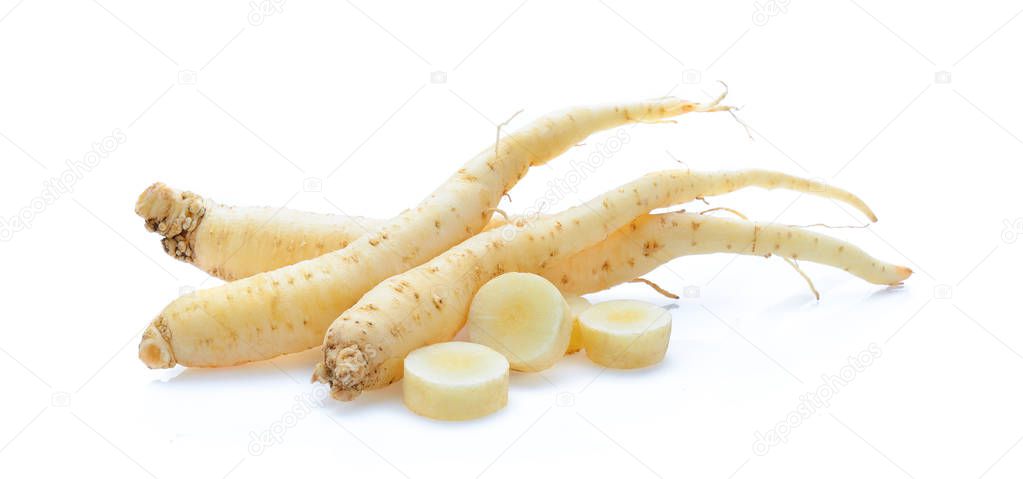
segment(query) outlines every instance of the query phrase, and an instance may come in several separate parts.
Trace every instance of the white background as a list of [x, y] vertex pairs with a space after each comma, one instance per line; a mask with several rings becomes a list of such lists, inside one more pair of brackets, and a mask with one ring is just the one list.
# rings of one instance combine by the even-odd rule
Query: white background
[[[0, 477], [71, 475], [100, 467], [104, 475], [153, 477], [497, 477], [593, 475], [623, 477], [1018, 477], [1022, 469], [1023, 333], [1019, 310], [1023, 194], [1019, 187], [1023, 152], [1019, 49], [1023, 36], [1019, 2], [793, 1], [773, 10], [750, 2], [441, 2], [288, 2], [266, 15], [254, 14], [248, 2], [0, 1], [0, 216], [7, 220], [27, 210], [31, 225], [1, 244], [3, 311], [0, 327]], [[671, 346], [664, 364], [637, 372], [604, 371], [576, 354], [541, 374], [513, 374], [508, 408], [481, 420], [446, 424], [414, 416], [401, 405], [399, 384], [346, 403], [301, 406], [322, 386], [307, 383], [317, 352], [229, 369], [149, 371], [135, 358], [140, 329], [183, 288], [215, 286], [201, 271], [169, 259], [133, 212], [134, 199], [151, 181], [163, 181], [225, 202], [388, 217], [414, 204], [495, 137], [495, 125], [522, 109], [511, 128], [550, 110], [581, 104], [674, 95], [702, 101], [727, 82], [754, 139], [726, 114], [689, 115], [672, 124], [629, 128], [630, 142], [556, 209], [565, 208], [651, 170], [764, 167], [829, 181], [862, 195], [882, 219], [868, 229], [821, 230], [854, 241], [880, 258], [912, 266], [918, 272], [900, 289], [877, 288], [832, 268], [804, 265], [824, 297], [816, 303], [801, 279], [782, 260], [719, 255], [678, 259], [650, 275], [667, 288], [700, 293], [673, 303], [640, 286], [618, 287], [590, 299], [633, 298], [676, 305]], [[750, 191], [710, 200], [760, 219], [792, 224], [858, 225], [862, 219], [828, 201], [784, 192]], [[757, 432], [767, 433], [871, 343], [881, 354], [822, 407], [761, 456], [753, 450]], [[604, 133], [530, 174], [501, 206], [519, 212], [601, 143]], [[125, 140], [53, 202], [29, 211], [48, 179], [59, 176], [110, 135]], [[323, 180], [322, 192], [302, 190], [308, 177]], [[272, 430], [276, 441], [262, 446], [250, 438]], [[430, 82], [436, 71], [446, 72], [446, 83]]]

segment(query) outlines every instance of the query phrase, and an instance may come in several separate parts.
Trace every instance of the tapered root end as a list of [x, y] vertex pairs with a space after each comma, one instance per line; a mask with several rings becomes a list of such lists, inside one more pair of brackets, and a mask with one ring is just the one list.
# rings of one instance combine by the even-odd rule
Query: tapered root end
[[874, 212], [870, 208], [863, 204], [861, 210], [871, 223], [876, 223], [878, 220], [878, 218]]
[[894, 283], [900, 283], [909, 278], [913, 273], [912, 269], [904, 266], [897, 266], [896, 269], [896, 274], [898, 278]]
[[719, 104], [720, 98], [710, 103], [702, 103], [682, 102], [680, 108], [682, 113], [699, 112], [723, 112], [736, 110], [736, 107], [728, 105]]
[[736, 109], [735, 107], [721, 104], [721, 102], [728, 96], [728, 86], [724, 82], [720, 82], [723, 87], [722, 93], [712, 101], [709, 103], [700, 103], [692, 104], [692, 111], [705, 112], [710, 112], [731, 111]]
[[139, 359], [151, 369], [163, 369], [175, 367], [176, 363], [173, 353], [168, 342], [155, 325], [150, 325], [145, 332], [139, 346]]
[[711, 101], [705, 103], [688, 101], [672, 96], [660, 97], [649, 101], [647, 115], [643, 117], [653, 116], [657, 118], [652, 122], [674, 121], [664, 119], [684, 114], [694, 112], [719, 112], [736, 110], [735, 107], [721, 104], [728, 92], [726, 87], [723, 93]]
[[136, 203], [135, 212], [145, 220], [146, 227], [149, 231], [156, 232], [164, 237], [163, 244], [165, 252], [183, 261], [190, 262], [193, 256], [192, 233], [198, 226], [206, 212], [206, 202], [202, 197], [193, 193], [180, 191], [158, 182], [153, 184], [140, 195]]
[[839, 201], [853, 207], [866, 217], [873, 223], [878, 221], [878, 217], [863, 199], [849, 191], [829, 184], [817, 179], [806, 180], [805, 187], [802, 191], [820, 197]]

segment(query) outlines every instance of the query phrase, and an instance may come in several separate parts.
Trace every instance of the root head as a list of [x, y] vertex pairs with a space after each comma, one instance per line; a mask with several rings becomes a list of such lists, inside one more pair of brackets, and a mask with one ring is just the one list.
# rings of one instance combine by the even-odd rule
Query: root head
[[206, 202], [202, 197], [193, 193], [176, 190], [158, 182], [146, 189], [137, 200], [135, 212], [145, 220], [147, 229], [164, 236], [163, 245], [166, 252], [178, 259], [190, 262], [193, 255], [193, 242], [192, 233], [198, 226], [206, 211]]
[[330, 385], [332, 398], [343, 401], [350, 401], [361, 393], [369, 372], [369, 364], [365, 356], [358, 346], [352, 345], [341, 348], [334, 346], [329, 346], [324, 349], [325, 358], [324, 362], [317, 365], [314, 371], [312, 380]]
[[161, 369], [172, 368], [176, 363], [169, 341], [165, 338], [166, 333], [161, 330], [162, 321], [159, 317], [145, 331], [139, 346], [139, 359], [151, 369]]

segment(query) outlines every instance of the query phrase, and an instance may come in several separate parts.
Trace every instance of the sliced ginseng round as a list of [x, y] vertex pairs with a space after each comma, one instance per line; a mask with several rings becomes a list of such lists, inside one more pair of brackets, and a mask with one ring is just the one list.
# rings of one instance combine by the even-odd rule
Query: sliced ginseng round
[[509, 379], [509, 364], [503, 355], [486, 346], [468, 342], [446, 342], [423, 347], [412, 352], [404, 359], [403, 401], [408, 408], [419, 415], [442, 420], [463, 420], [481, 417], [501, 409], [507, 404]]
[[468, 331], [470, 340], [490, 347], [501, 353], [508, 359], [511, 369], [522, 371], [537, 371], [549, 368], [566, 353], [571, 334], [572, 322], [569, 307], [559, 290], [548, 280], [535, 274], [525, 273], [506, 273], [491, 280], [481, 287], [472, 301], [468, 317]]
[[589, 358], [596, 363], [608, 367], [622, 369], [640, 368], [654, 364], [662, 360], [666, 352], [671, 330], [671, 316], [670, 312], [658, 306], [640, 301], [630, 300], [617, 300], [597, 304], [585, 310], [580, 317], [583, 345]]

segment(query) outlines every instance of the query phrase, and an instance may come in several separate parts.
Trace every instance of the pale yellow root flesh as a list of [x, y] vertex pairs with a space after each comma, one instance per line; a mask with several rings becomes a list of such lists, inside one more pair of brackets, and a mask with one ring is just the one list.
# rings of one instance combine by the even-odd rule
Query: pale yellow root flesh
[[482, 286], [472, 300], [468, 314], [467, 330], [471, 341], [490, 347], [504, 355], [513, 370], [530, 372], [543, 370], [552, 366], [564, 355], [570, 341], [573, 321], [569, 305], [556, 286], [541, 276], [532, 273], [510, 272], [496, 277]]
[[629, 300], [617, 300], [597, 304], [586, 310], [580, 317], [583, 342], [588, 358], [600, 365], [617, 369], [630, 369], [646, 367], [658, 363], [664, 358], [669, 342], [671, 330], [671, 315], [669, 311], [655, 305], [639, 301]]
[[569, 307], [573, 324], [569, 344], [566, 350], [566, 354], [574, 354], [582, 349], [582, 334], [579, 322], [579, 316], [592, 305], [587, 299], [580, 296], [569, 295], [565, 297]]
[[509, 363], [501, 354], [483, 345], [465, 342], [447, 342], [424, 347], [410, 353], [404, 361], [403, 401], [408, 408], [419, 415], [440, 420], [466, 420], [485, 416], [503, 408], [507, 404], [509, 383]]
[[688, 171], [667, 171], [648, 175], [560, 214], [490, 230], [454, 247], [421, 266], [387, 279], [368, 291], [356, 304], [338, 317], [328, 330], [324, 342], [324, 360], [315, 370], [314, 379], [330, 384], [333, 397], [344, 400], [352, 399], [364, 390], [382, 387], [401, 378], [401, 361], [411, 351], [422, 346], [450, 339], [463, 326], [472, 297], [483, 283], [507, 271], [530, 271], [560, 260], [604, 239], [610, 233], [626, 225], [635, 218], [654, 209], [690, 201], [697, 197], [721, 194], [747, 187], [786, 188], [844, 201], [854, 205], [870, 217], [874, 217], [858, 198], [845, 191], [787, 175], [761, 170], [746, 170], [737, 172], [699, 173]]
[[493, 148], [486, 148], [418, 205], [339, 250], [269, 272], [256, 274], [224, 285], [180, 297], [165, 308], [150, 324], [140, 345], [140, 357], [150, 368], [165, 368], [180, 364], [188, 366], [228, 366], [304, 350], [322, 343], [322, 331], [369, 290], [382, 281], [425, 262], [482, 230], [500, 199], [531, 167], [544, 164], [595, 132], [639, 121], [664, 119], [698, 111], [725, 111], [729, 108], [716, 104], [696, 104], [671, 97], [642, 102], [571, 109], [543, 117], [522, 129], [505, 136]]

